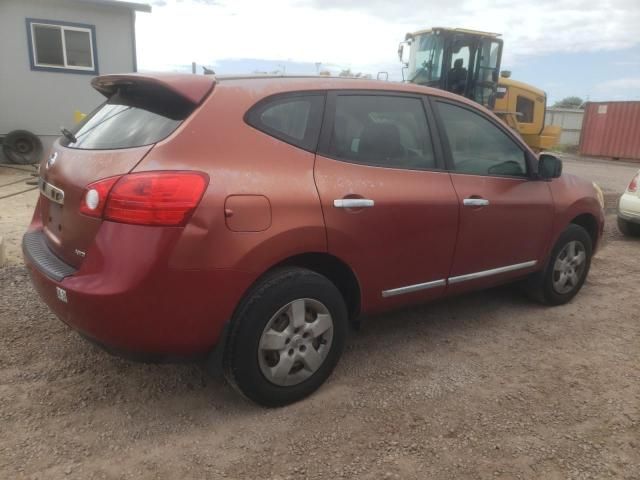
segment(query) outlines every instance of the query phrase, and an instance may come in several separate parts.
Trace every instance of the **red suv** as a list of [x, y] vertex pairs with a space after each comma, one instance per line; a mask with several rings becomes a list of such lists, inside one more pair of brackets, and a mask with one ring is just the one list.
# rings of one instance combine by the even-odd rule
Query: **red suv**
[[270, 406], [287, 404], [312, 393], [330, 375], [343, 350], [349, 322], [359, 316], [521, 279], [538, 300], [553, 305], [567, 302], [581, 289], [603, 230], [603, 202], [597, 186], [561, 172], [561, 161], [549, 155], [536, 156], [518, 137], [489, 111], [458, 96], [419, 86], [375, 81], [320, 78], [221, 78], [193, 75], [112, 75], [95, 78], [91, 85], [108, 99], [75, 128], [58, 141], [41, 167], [40, 198], [23, 244], [25, 260], [39, 294], [62, 321], [112, 352], [162, 359], [188, 356], [206, 358], [211, 369], [222, 368], [228, 379], [253, 401]]

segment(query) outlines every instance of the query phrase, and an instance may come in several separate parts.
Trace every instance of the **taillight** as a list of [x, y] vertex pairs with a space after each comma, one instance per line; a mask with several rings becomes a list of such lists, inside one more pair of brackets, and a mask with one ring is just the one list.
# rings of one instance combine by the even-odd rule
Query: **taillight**
[[[198, 172], [141, 172], [95, 182], [87, 187], [81, 206], [81, 212], [93, 216], [100, 216], [106, 220], [124, 223], [144, 225], [173, 226], [184, 225], [200, 201], [208, 183], [208, 176]], [[98, 191], [98, 206], [86, 213], [94, 200], [92, 190]]]
[[88, 185], [83, 194], [80, 205], [80, 212], [83, 214], [94, 217], [101, 218], [102, 216], [109, 192], [114, 185], [122, 176], [114, 176], [98, 181]]
[[627, 188], [627, 191], [632, 192], [637, 192], [638, 190], [638, 184], [640, 180], [640, 172], [633, 177]]

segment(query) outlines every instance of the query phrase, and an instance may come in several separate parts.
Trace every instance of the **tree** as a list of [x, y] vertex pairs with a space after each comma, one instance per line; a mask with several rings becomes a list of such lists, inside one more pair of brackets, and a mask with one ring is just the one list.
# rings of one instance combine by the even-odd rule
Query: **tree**
[[352, 72], [350, 68], [346, 68], [348, 69], [343, 69], [338, 75], [339, 77], [360, 78], [366, 79], [370, 79], [372, 78], [371, 74], [364, 74], [361, 72]]
[[578, 109], [583, 107], [584, 102], [582, 98], [575, 96], [571, 96], [563, 99], [555, 103], [552, 107], [559, 108], [574, 108]]

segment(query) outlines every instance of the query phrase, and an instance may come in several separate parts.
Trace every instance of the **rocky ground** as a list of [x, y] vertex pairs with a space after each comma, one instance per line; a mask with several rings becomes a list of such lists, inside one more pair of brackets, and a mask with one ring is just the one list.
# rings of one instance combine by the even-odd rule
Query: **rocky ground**
[[582, 292], [568, 305], [549, 309], [530, 302], [511, 286], [477, 293], [366, 320], [363, 330], [352, 335], [339, 366], [326, 385], [307, 400], [283, 409], [265, 410], [242, 399], [222, 381], [208, 378], [197, 365], [146, 365], [117, 359], [89, 344], [52, 316], [35, 294], [22, 267], [14, 264], [0, 270], [0, 478], [14, 479], [27, 478], [270, 479], [484, 479], [488, 478], [575, 479], [640, 479], [640, 241], [623, 238], [615, 228], [615, 215], [609, 215], [605, 246], [594, 260], [591, 274]]

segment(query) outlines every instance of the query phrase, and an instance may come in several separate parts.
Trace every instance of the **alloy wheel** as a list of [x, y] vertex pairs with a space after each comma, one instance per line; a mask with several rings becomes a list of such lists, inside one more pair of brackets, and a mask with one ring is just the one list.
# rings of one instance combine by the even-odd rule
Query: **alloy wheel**
[[586, 253], [584, 245], [579, 241], [570, 241], [565, 245], [556, 258], [554, 265], [553, 278], [553, 289], [559, 294], [563, 295], [568, 293], [578, 286], [585, 270], [586, 262]]
[[266, 325], [259, 342], [258, 353], [259, 365], [262, 373], [268, 381], [279, 386], [291, 386], [296, 385], [304, 381], [316, 372], [324, 362], [331, 348], [333, 336], [333, 319], [326, 306], [317, 300], [306, 298], [293, 300], [277, 311]]

